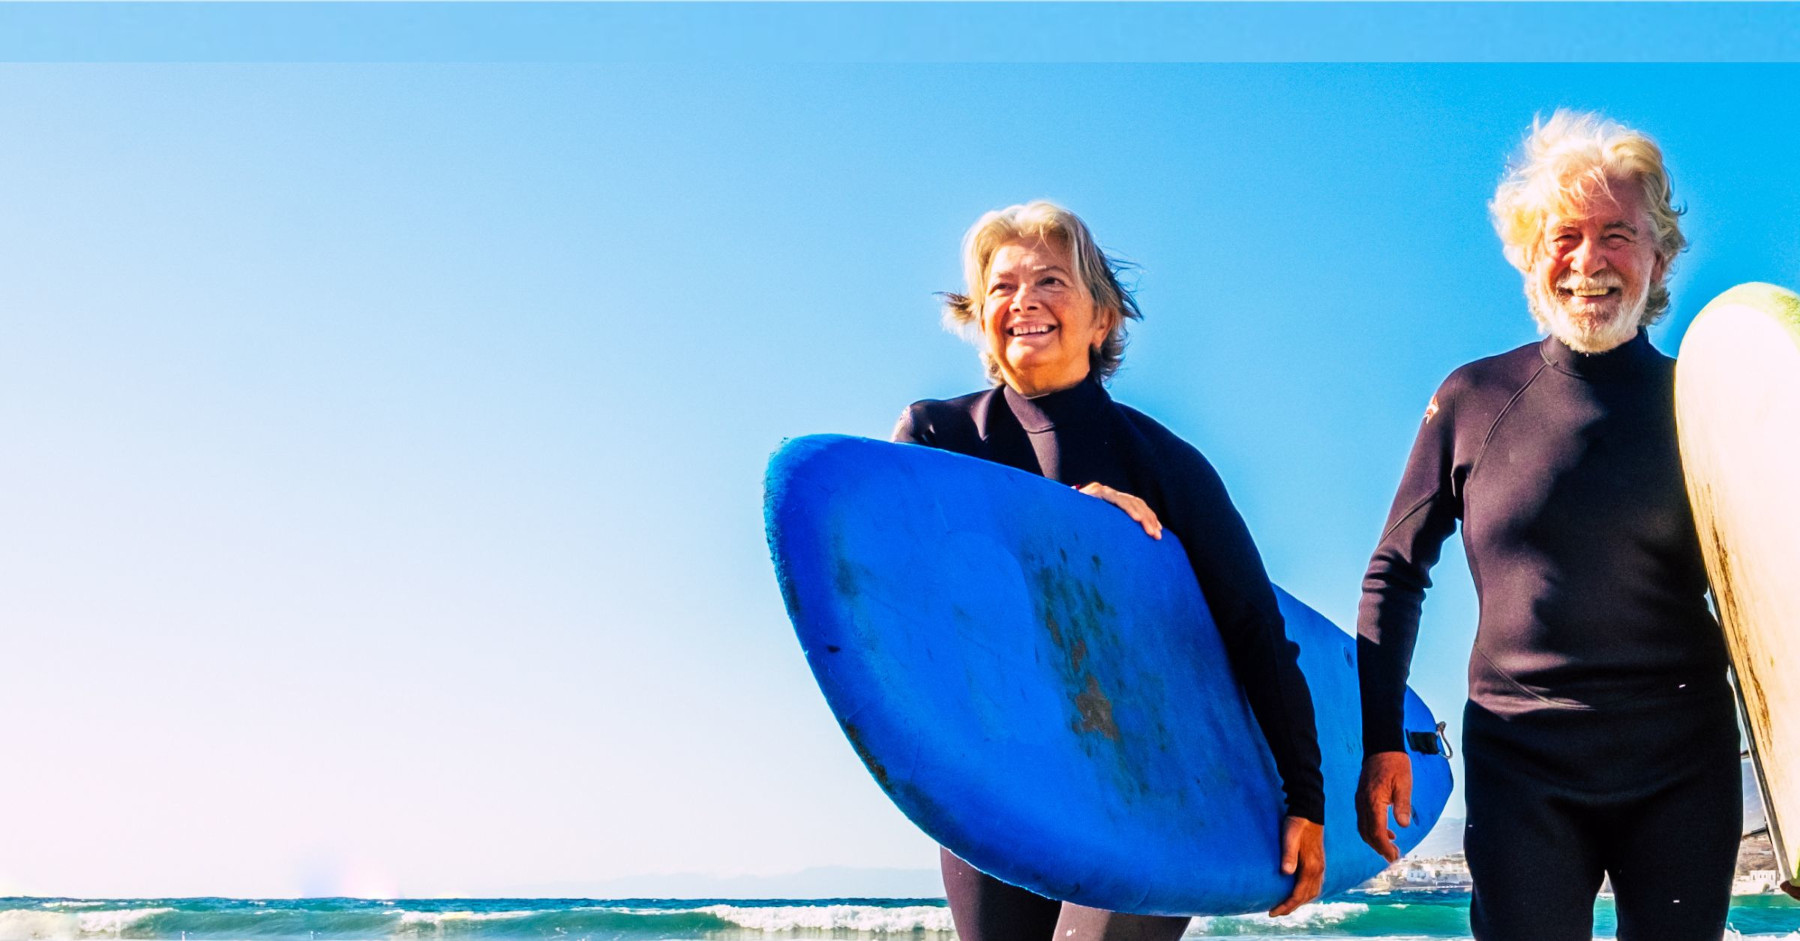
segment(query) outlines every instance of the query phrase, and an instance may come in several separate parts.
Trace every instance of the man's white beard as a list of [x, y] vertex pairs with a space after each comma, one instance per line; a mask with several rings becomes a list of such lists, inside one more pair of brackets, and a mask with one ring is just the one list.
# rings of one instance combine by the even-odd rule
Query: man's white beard
[[1647, 301], [1648, 283], [1638, 296], [1620, 304], [1612, 316], [1596, 317], [1585, 312], [1568, 310], [1556, 296], [1548, 296], [1540, 285], [1534, 282], [1528, 284], [1526, 292], [1531, 309], [1540, 326], [1550, 334], [1578, 353], [1597, 354], [1614, 349], [1633, 339], [1638, 331]]

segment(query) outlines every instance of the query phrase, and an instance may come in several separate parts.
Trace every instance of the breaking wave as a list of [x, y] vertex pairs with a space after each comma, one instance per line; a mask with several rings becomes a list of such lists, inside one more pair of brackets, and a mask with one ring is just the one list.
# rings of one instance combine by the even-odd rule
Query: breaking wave
[[[831, 939], [835, 941], [955, 941], [949, 910], [939, 901], [864, 899], [824, 900], [422, 900], [376, 901], [352, 899], [258, 900], [206, 899], [132, 900], [0, 899], [0, 941], [759, 941], [763, 939]], [[1364, 896], [1312, 904], [1276, 920], [1260, 915], [1196, 917], [1186, 937], [1258, 937], [1300, 939], [1468, 939], [1466, 894], [1404, 894]], [[1800, 941], [1800, 907], [1779, 897], [1740, 897], [1731, 914], [1731, 941]], [[1613, 931], [1610, 900], [1597, 909], [1596, 935], [1607, 938]]]

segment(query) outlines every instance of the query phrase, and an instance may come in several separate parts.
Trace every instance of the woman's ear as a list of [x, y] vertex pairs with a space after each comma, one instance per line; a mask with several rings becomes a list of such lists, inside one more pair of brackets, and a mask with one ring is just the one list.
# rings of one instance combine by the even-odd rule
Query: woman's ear
[[1099, 324], [1102, 328], [1091, 342], [1090, 347], [1096, 353], [1102, 349], [1107, 339], [1116, 329], [1121, 320], [1121, 314], [1116, 309], [1106, 309], [1099, 319]]

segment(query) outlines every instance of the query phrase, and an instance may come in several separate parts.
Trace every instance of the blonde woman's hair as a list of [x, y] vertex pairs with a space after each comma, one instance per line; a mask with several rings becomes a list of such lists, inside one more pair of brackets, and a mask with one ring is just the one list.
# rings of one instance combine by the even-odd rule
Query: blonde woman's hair
[[[1549, 214], [1571, 215], [1592, 198], [1607, 194], [1613, 181], [1639, 186], [1651, 220], [1656, 251], [1664, 260], [1663, 277], [1649, 287], [1642, 323], [1651, 325], [1665, 315], [1670, 302], [1665, 280], [1676, 256], [1687, 244], [1678, 224], [1683, 211], [1672, 204], [1671, 179], [1659, 147], [1649, 136], [1596, 113], [1557, 109], [1548, 120], [1535, 119], [1531, 131], [1510, 163], [1489, 208], [1509, 263], [1527, 275], [1545, 253], [1544, 228]], [[1548, 329], [1534, 305], [1533, 314]]]
[[[940, 295], [945, 301], [944, 318], [947, 327], [966, 336], [978, 329], [985, 296], [985, 284], [994, 254], [1010, 242], [1048, 242], [1065, 249], [1071, 258], [1078, 287], [1087, 289], [1098, 315], [1108, 318], [1109, 330], [1099, 349], [1090, 351], [1090, 370], [1100, 381], [1110, 378], [1120, 366], [1127, 339], [1126, 321], [1143, 319], [1133, 294], [1121, 284], [1120, 274], [1132, 266], [1106, 255], [1097, 245], [1085, 223], [1071, 211], [1048, 201], [1039, 200], [987, 212], [967, 231], [962, 246], [966, 294], [947, 292]], [[984, 347], [980, 355], [990, 382], [1001, 382], [999, 366]]]

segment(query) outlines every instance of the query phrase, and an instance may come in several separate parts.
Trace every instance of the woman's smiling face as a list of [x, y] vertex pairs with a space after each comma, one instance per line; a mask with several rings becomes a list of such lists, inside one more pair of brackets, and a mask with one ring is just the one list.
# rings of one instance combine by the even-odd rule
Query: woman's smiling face
[[1090, 352], [1102, 344], [1109, 332], [1109, 318], [1096, 309], [1089, 289], [1077, 279], [1069, 251], [1052, 241], [1009, 241], [995, 251], [989, 263], [982, 304], [981, 329], [990, 354], [1007, 386], [1029, 396], [1071, 387], [1086, 377], [1090, 367]]

